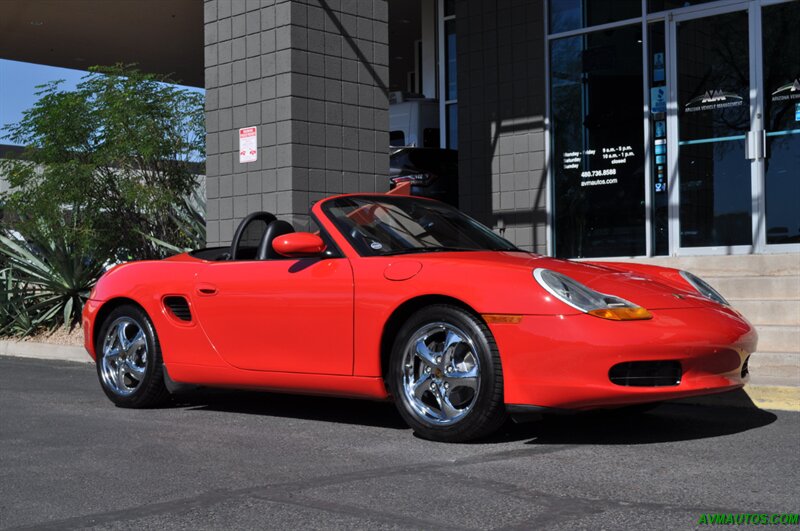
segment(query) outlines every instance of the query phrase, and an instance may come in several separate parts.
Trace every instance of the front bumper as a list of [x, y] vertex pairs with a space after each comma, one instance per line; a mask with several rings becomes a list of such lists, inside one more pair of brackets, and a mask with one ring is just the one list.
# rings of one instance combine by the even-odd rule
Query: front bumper
[[[490, 324], [499, 349], [503, 368], [505, 404], [579, 410], [650, 402], [722, 392], [742, 387], [748, 379], [742, 375], [742, 367], [747, 358], [756, 348], [757, 334], [751, 325], [738, 313], [726, 308], [705, 307], [668, 310], [652, 310], [652, 320], [636, 321], [610, 321], [583, 314], [558, 316], [524, 316], [519, 324]], [[675, 360], [681, 364], [682, 374], [679, 385], [644, 387], [618, 385], [611, 382], [608, 371], [615, 365], [623, 362]]]

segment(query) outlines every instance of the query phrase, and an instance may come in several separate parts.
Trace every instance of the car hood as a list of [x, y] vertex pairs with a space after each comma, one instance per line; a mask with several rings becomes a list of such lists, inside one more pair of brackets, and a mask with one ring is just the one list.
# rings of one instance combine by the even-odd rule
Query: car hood
[[713, 303], [695, 293], [663, 283], [656, 277], [635, 271], [622, 271], [617, 267], [613, 269], [605, 266], [547, 257], [525, 252], [479, 252], [462, 252], [408, 255], [403, 258], [417, 260], [423, 265], [423, 269], [444, 267], [453, 268], [480, 271], [479, 277], [486, 279], [511, 279], [515, 282], [530, 282], [534, 285], [538, 286], [532, 275], [533, 271], [538, 268], [548, 269], [564, 274], [601, 293], [617, 296], [648, 309], [657, 309], [703, 307]]

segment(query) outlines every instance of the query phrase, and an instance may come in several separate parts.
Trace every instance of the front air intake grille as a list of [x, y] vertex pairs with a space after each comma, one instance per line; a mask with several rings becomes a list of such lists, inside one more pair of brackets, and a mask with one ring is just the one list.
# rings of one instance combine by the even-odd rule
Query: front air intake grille
[[190, 309], [187, 301], [184, 297], [176, 296], [172, 296], [164, 298], [164, 303], [167, 308], [177, 319], [188, 322], [192, 320]]
[[612, 383], [623, 386], [649, 387], [664, 386], [676, 386], [681, 382], [682, 372], [680, 361], [641, 361], [639, 362], [626, 362], [615, 365], [609, 370], [609, 378]]

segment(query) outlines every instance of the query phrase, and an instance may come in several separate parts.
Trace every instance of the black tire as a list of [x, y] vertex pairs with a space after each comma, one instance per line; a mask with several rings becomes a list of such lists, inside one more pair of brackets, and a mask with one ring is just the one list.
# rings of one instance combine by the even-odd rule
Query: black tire
[[[497, 346], [489, 329], [480, 318], [457, 306], [438, 304], [426, 307], [413, 314], [400, 329], [393, 343], [387, 377], [387, 385], [395, 401], [398, 411], [415, 433], [424, 438], [444, 442], [464, 442], [488, 436], [499, 428], [506, 418], [503, 396], [503, 374]], [[414, 352], [418, 343], [429, 341], [436, 348], [445, 346], [449, 332], [458, 338], [463, 332], [465, 341], [454, 342], [452, 349], [443, 349], [438, 359], [442, 362], [435, 367]], [[448, 419], [441, 401], [446, 397], [449, 410], [459, 412]], [[458, 393], [460, 398], [455, 409], [450, 398]], [[448, 376], [475, 374], [479, 377], [452, 378]], [[422, 392], [422, 396], [417, 395], [418, 388]], [[433, 418], [441, 414], [441, 419]]]
[[[158, 406], [165, 403], [171, 397], [164, 383], [164, 371], [159, 341], [151, 321], [144, 311], [137, 306], [125, 304], [115, 308], [102, 323], [95, 343], [96, 367], [102, 389], [111, 401], [119, 407], [130, 408], [146, 408]], [[120, 328], [126, 337], [128, 349], [120, 348]]]

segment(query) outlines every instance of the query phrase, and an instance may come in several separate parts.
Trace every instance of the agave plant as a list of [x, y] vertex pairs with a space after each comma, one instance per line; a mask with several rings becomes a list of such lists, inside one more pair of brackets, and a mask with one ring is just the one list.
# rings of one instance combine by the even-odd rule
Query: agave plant
[[12, 269], [7, 267], [0, 270], [0, 335], [22, 336], [31, 333], [35, 327], [33, 314], [23, 305], [25, 286], [14, 278]]
[[0, 311], [0, 333], [7, 335], [27, 335], [41, 328], [54, 329], [61, 325], [72, 327], [79, 323], [81, 311], [91, 289], [103, 271], [103, 265], [74, 251], [74, 247], [67, 242], [45, 237], [41, 235], [23, 237], [6, 232], [0, 235], [0, 252], [4, 257], [3, 283], [0, 298], [3, 307]]
[[156, 248], [160, 254], [176, 254], [204, 247], [206, 243], [205, 213], [206, 205], [203, 195], [200, 191], [196, 190], [192, 194], [183, 197], [181, 203], [173, 205], [168, 214], [169, 218], [176, 228], [175, 238], [181, 243], [167, 242], [152, 235], [142, 233]]

